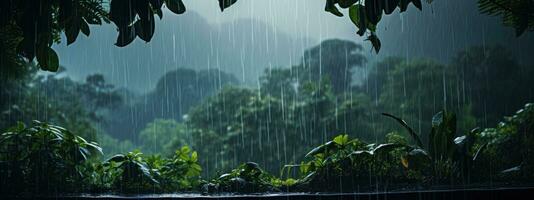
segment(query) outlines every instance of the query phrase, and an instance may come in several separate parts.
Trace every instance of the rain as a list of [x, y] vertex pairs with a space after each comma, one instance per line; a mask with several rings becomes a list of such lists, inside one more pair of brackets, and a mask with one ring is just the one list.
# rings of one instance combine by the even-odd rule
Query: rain
[[0, 198], [165, 198], [188, 199], [216, 198], [319, 199], [368, 199], [370, 193], [378, 199], [467, 199], [485, 198], [504, 199], [534, 194], [534, 154], [534, 2], [527, 0], [506, 1], [500, 0], [449, 1], [443, 0], [268, 0], [145, 0], [15, 1], [7, 0], [0, 6]]

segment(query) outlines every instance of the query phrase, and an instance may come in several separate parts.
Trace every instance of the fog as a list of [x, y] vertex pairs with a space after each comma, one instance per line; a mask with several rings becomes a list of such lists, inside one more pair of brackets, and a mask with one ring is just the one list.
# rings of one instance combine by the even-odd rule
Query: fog
[[[81, 1], [5, 1], [0, 8], [0, 133], [0, 195], [42, 195], [62, 198], [61, 194], [117, 195], [156, 194], [195, 195], [276, 194], [298, 193], [307, 195], [365, 193], [415, 192], [437, 199], [434, 194], [450, 189], [466, 198], [465, 190], [492, 195], [503, 187], [516, 187], [533, 192], [534, 146], [534, 17], [513, 9], [531, 5], [532, 0], [509, 1], [510, 8], [488, 0], [390, 0], [343, 1], [334, 0], [183, 0], [188, 11], [183, 12], [182, 0], [118, 0], [106, 1], [85, 0]], [[509, 18], [504, 25], [501, 16], [489, 16], [483, 13], [489, 10]], [[94, 25], [101, 21], [114, 21], [110, 24]]]
[[405, 13], [385, 16], [378, 28], [378, 34], [382, 40], [383, 46], [381, 52], [377, 55], [372, 52], [371, 46], [355, 33], [356, 29], [348, 17], [337, 17], [324, 11], [324, 2], [319, 0], [299, 0], [241, 1], [224, 12], [220, 11], [217, 4], [206, 0], [184, 1], [188, 10], [184, 15], [176, 15], [165, 9], [163, 20], [157, 20], [156, 31], [150, 45], [138, 39], [124, 49], [114, 46], [117, 34], [112, 24], [93, 28], [90, 37], [81, 36], [75, 44], [66, 47], [66, 42], [55, 46], [60, 56], [61, 63], [67, 68], [67, 73], [75, 78], [82, 78], [89, 74], [102, 73], [115, 85], [140, 93], [145, 93], [154, 88], [157, 81], [165, 72], [178, 68], [206, 69], [215, 68], [232, 73], [243, 83], [250, 86], [256, 86], [258, 76], [267, 68], [279, 66], [288, 66], [300, 63], [301, 55], [305, 49], [318, 44], [323, 40], [333, 38], [347, 39], [365, 45], [365, 52], [371, 61], [389, 56], [414, 57], [428, 57], [447, 62], [457, 51], [473, 45], [483, 45], [506, 43], [517, 56], [519, 60], [532, 60], [528, 53], [532, 48], [533, 35], [525, 35], [516, 39], [512, 28], [501, 27], [500, 18], [488, 16], [478, 13], [475, 1], [436, 1], [431, 4], [425, 4], [422, 13], [412, 7]]

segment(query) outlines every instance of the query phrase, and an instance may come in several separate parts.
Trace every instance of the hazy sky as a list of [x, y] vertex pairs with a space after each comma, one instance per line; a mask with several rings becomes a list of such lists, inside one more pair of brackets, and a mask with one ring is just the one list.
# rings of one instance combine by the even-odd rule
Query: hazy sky
[[150, 91], [164, 74], [171, 70], [182, 67], [197, 69], [216, 68], [234, 74], [241, 82], [253, 85], [266, 68], [298, 64], [303, 51], [326, 39], [339, 38], [350, 40], [364, 45], [364, 51], [370, 61], [368, 65], [387, 56], [418, 57], [429, 57], [445, 63], [458, 51], [473, 45], [505, 44], [521, 60], [534, 60], [528, 53], [534, 51], [534, 36], [530, 32], [517, 39], [512, 28], [503, 27], [500, 18], [487, 16], [479, 13], [476, 6], [476, 0], [436, 0], [430, 5], [425, 3], [422, 13], [411, 5], [406, 13], [400, 14], [396, 13], [384, 17], [378, 27], [378, 34], [382, 41], [382, 49], [379, 55], [374, 54], [368, 42], [355, 34], [356, 29], [348, 17], [337, 17], [324, 11], [325, 0], [241, 0], [224, 12], [220, 11], [216, 0], [183, 0], [188, 10], [184, 15], [176, 15], [165, 9], [163, 20], [157, 20], [155, 33], [151, 43], [146, 43], [138, 39], [126, 47], [122, 48], [114, 46], [117, 34], [114, 25], [91, 26], [91, 36], [87, 38], [81, 34], [73, 45], [66, 46], [64, 42], [54, 47], [59, 53], [61, 64], [67, 67], [67, 73], [76, 79], [81, 79], [89, 74], [102, 73], [114, 84], [142, 93]]
[[291, 33], [295, 37], [305, 37], [320, 40], [327, 38], [359, 39], [355, 37], [355, 30], [350, 21], [347, 17], [340, 18], [324, 11], [325, 0], [241, 0], [223, 12], [221, 12], [216, 1], [206, 0], [185, 0], [184, 2], [189, 10], [197, 12], [206, 19], [210, 23], [216, 25], [226, 22], [231, 22], [240, 18], [255, 18], [263, 21], [275, 28], [287, 33]]

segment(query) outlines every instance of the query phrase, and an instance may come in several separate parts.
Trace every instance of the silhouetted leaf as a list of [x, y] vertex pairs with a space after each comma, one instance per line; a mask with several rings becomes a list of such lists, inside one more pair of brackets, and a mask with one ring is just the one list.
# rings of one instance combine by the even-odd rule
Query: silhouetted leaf
[[90, 34], [90, 29], [87, 23], [82, 19], [80, 19], [80, 29], [83, 34], [87, 36], [91, 35]]
[[382, 43], [381, 43], [379, 38], [378, 40], [378, 36], [376, 36], [373, 32], [372, 34], [368, 36], [366, 40], [372, 41], [371, 42], [372, 46], [373, 44], [373, 50], [374, 48], [376, 53], [378, 53], [379, 52], [381, 47], [382, 47]]
[[116, 46], [123, 47], [131, 43], [135, 39], [136, 35], [135, 31], [134, 33], [134, 28], [131, 26], [127, 26], [129, 27], [119, 29], [119, 34], [117, 38], [117, 40], [115, 44]]
[[58, 70], [59, 66], [59, 59], [55, 51], [46, 45], [45, 47], [38, 48], [37, 53], [37, 59], [39, 63], [39, 65], [43, 70], [55, 72]]
[[67, 41], [67, 45], [69, 45], [76, 41], [78, 35], [80, 31], [80, 26], [79, 22], [75, 22], [78, 20], [74, 20], [70, 23], [69, 23], [67, 27], [66, 26], [65, 34]]
[[361, 5], [354, 5], [349, 8], [349, 16], [351, 20], [356, 26], [359, 30], [357, 32], [358, 35], [363, 36], [365, 33], [367, 29], [367, 24], [365, 13], [365, 7]]
[[149, 15], [153, 15], [152, 9], [149, 4], [149, 1], [147, 0], [135, 0], [135, 10], [137, 13], [137, 14], [141, 20], [148, 20], [149, 16]]
[[88, 24], [97, 25], [101, 25], [102, 23], [102, 21], [98, 18], [94, 18], [88, 17], [90, 18], [85, 18], [85, 19]]
[[219, 6], [222, 12], [223, 10], [224, 12], [224, 10], [232, 5], [238, 1], [236, 0], [218, 0], [219, 2]]
[[354, 4], [360, 0], [338, 0], [338, 3], [341, 8], [348, 8], [352, 6]]
[[381, 0], [385, 3], [383, 3], [384, 7], [383, 5], [383, 9], [385, 13], [386, 14], [390, 14], [398, 7], [400, 0]]
[[161, 9], [162, 6], [164, 2], [164, 0], [150, 0], [150, 4], [153, 6], [151, 7], [157, 10]]
[[365, 0], [365, 7], [367, 19], [369, 22], [375, 25], [379, 22], [382, 16], [383, 6], [380, 0]]
[[159, 18], [162, 19], [163, 15], [162, 10], [160, 9], [156, 9], [155, 12], [156, 16], [157, 14]]
[[327, 0], [326, 3], [325, 7], [325, 11], [329, 12], [339, 17], [342, 17], [343, 15], [337, 8], [335, 4], [337, 2], [334, 0]]
[[399, 3], [400, 12], [404, 12], [406, 11], [408, 6], [411, 1], [412, 0], [400, 0]]
[[419, 8], [417, 9], [422, 10], [422, 5], [421, 0], [412, 0], [412, 2], [416, 8]]
[[110, 20], [116, 24], [119, 29], [126, 27], [132, 24], [137, 13], [136, 12], [133, 6], [133, 0], [112, 0], [110, 6]]
[[154, 34], [155, 26], [154, 15], [153, 17], [152, 11], [149, 12], [152, 13], [148, 16], [151, 16], [147, 19], [141, 19], [137, 21], [134, 25], [134, 28], [137, 36], [143, 40], [147, 42], [149, 42]]
[[165, 2], [168, 9], [174, 13], [177, 14], [181, 14], [185, 13], [186, 9], [185, 5], [183, 4], [182, 0], [166, 0]]

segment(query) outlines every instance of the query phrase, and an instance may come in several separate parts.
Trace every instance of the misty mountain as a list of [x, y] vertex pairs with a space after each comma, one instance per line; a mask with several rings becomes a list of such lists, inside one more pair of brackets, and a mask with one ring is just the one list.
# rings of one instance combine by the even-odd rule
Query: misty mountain
[[385, 17], [380, 23], [378, 27], [378, 34], [382, 41], [382, 50], [379, 55], [380, 57], [393, 56], [399, 56], [408, 58], [413, 57], [430, 57], [438, 60], [442, 62], [449, 62], [455, 54], [459, 51], [465, 50], [472, 46], [486, 46], [498, 44], [506, 45], [520, 63], [534, 62], [534, 58], [531, 56], [534, 51], [534, 34], [528, 32], [519, 37], [515, 36], [514, 28], [502, 26], [502, 18], [479, 13], [476, 1], [453, 0], [451, 1], [433, 1], [431, 5], [425, 3], [422, 12], [410, 5], [408, 12], [399, 15], [398, 11], [390, 16]]
[[199, 104], [206, 98], [212, 95], [226, 85], [235, 85], [239, 82], [233, 75], [215, 69], [207, 70], [196, 70], [184, 68], [180, 68], [168, 72], [158, 80], [157, 84], [154, 90], [144, 95], [136, 97], [134, 96], [124, 96], [126, 100], [133, 98], [135, 102], [118, 107], [112, 109], [109, 126], [106, 128], [107, 132], [112, 133], [114, 137], [125, 139], [135, 139], [138, 132], [148, 123], [158, 119], [173, 119], [177, 121], [181, 121], [190, 108]]
[[166, 12], [163, 20], [158, 20], [156, 26], [156, 32], [152, 40], [149, 44], [137, 39], [127, 47], [121, 48], [114, 46], [117, 34], [112, 25], [92, 26], [90, 38], [80, 36], [75, 44], [68, 46], [62, 44], [55, 47], [63, 64], [69, 69], [68, 74], [76, 78], [84, 77], [91, 73], [103, 73], [111, 82], [119, 87], [126, 87], [131, 90], [140, 93], [146, 93], [156, 86], [156, 81], [167, 72], [179, 68], [202, 69], [217, 69], [234, 74], [241, 83], [257, 85], [257, 78], [267, 67], [288, 65], [299, 58], [304, 48], [312, 45], [309, 39], [296, 39], [285, 33], [278, 31], [270, 25], [255, 19], [242, 19], [215, 25], [211, 25], [200, 15], [191, 11], [179, 16]]

